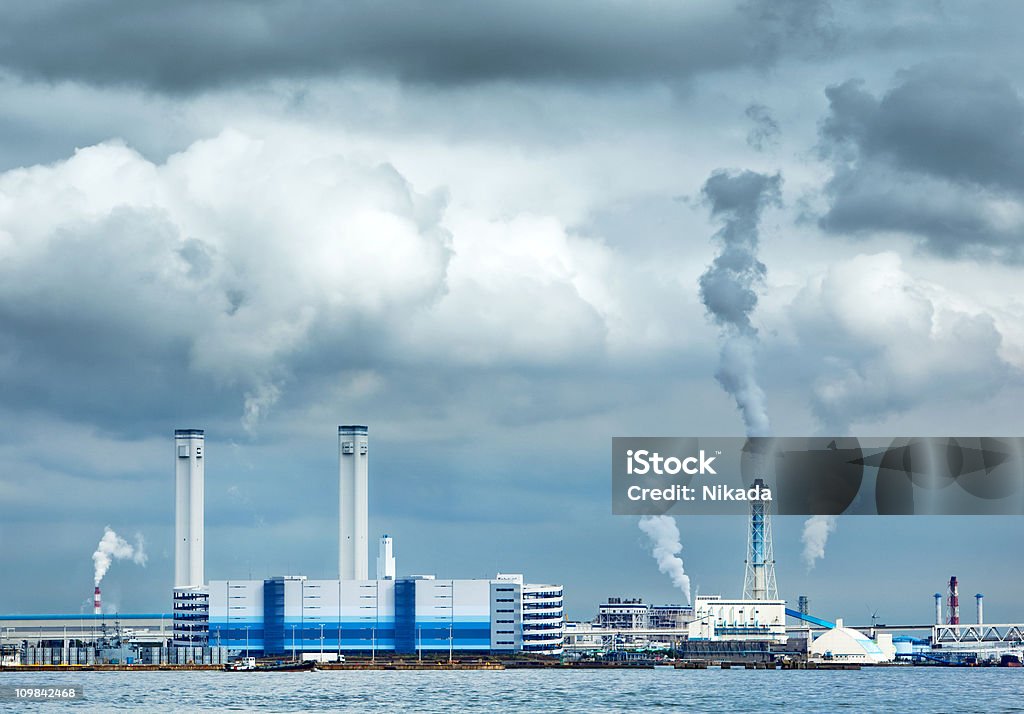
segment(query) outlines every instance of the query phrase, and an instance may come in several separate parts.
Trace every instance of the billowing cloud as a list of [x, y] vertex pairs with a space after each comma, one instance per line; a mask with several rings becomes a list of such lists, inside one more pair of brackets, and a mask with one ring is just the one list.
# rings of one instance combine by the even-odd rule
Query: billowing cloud
[[319, 326], [340, 324], [347, 327], [436, 301], [444, 293], [451, 238], [442, 226], [443, 196], [418, 194], [392, 166], [368, 164], [338, 156], [309, 156], [295, 146], [285, 148], [228, 131], [156, 165], [123, 145], [112, 143], [82, 149], [65, 162], [0, 173], [0, 352], [6, 380], [18, 384], [26, 399], [51, 390], [42, 375], [49, 370], [92, 385], [146, 380], [146, 374], [135, 374], [141, 360], [150, 360], [147, 391], [153, 392], [179, 368], [212, 384], [234, 385], [245, 392], [245, 423], [251, 427], [278, 398], [280, 381], [288, 376], [287, 359], [302, 352]]
[[823, 274], [813, 278], [792, 304], [792, 315], [798, 326], [802, 350], [820, 360], [812, 397], [815, 413], [830, 431], [845, 432], [853, 422], [871, 422], [930, 401], [984, 398], [1020, 376], [1021, 364], [1014, 362], [1017, 352], [1001, 330], [1003, 322], [990, 311], [959, 294], [908, 274], [899, 255], [888, 252], [861, 256], [836, 263]]
[[859, 235], [882, 232], [912, 235], [921, 246], [940, 255], [1019, 260], [1024, 257], [1024, 99], [1007, 79], [965, 66], [927, 64], [898, 74], [896, 85], [879, 98], [856, 79], [826, 89], [831, 109], [821, 128], [821, 149], [834, 165], [834, 174], [825, 189], [830, 205], [819, 223], [826, 231]]

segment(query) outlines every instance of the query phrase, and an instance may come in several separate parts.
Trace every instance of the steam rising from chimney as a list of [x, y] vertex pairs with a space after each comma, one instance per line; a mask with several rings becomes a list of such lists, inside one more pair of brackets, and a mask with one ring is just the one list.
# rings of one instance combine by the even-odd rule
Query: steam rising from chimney
[[836, 528], [837, 517], [829, 515], [815, 515], [805, 521], [802, 534], [803, 550], [802, 558], [807, 570], [813, 569], [817, 561], [825, 557], [825, 547], [829, 536]]
[[678, 555], [682, 549], [679, 532], [675, 519], [669, 516], [642, 516], [639, 522], [640, 529], [649, 537], [653, 547], [652, 554], [658, 563], [659, 571], [669, 576], [675, 586], [681, 589], [688, 605], [691, 601], [691, 589], [689, 576], [685, 574], [682, 560]]
[[148, 558], [144, 550], [144, 537], [140, 534], [136, 534], [136, 546], [132, 545], [106, 525], [104, 534], [92, 556], [94, 563], [94, 583], [97, 588], [109, 569], [114, 560], [130, 559], [137, 564], [145, 566]]

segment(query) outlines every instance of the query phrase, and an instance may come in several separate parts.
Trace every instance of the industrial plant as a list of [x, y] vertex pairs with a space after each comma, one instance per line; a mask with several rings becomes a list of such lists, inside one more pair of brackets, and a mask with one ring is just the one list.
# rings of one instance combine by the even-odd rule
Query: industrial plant
[[492, 579], [442, 579], [432, 575], [397, 575], [393, 538], [386, 534], [380, 537], [375, 579], [369, 579], [369, 449], [367, 425], [338, 426], [339, 501], [338, 580], [315, 580], [292, 574], [260, 580], [206, 580], [204, 566], [205, 430], [177, 429], [174, 434], [175, 493], [173, 609], [171, 614], [105, 615], [102, 611], [100, 586], [94, 588], [94, 613], [73, 615], [0, 616], [2, 664], [92, 664], [111, 663], [200, 665], [222, 664], [235, 657], [285, 657], [339, 662], [346, 654], [379, 655], [453, 656], [457, 653], [559, 655], [562, 651], [564, 613], [562, 585], [527, 583], [522, 574], [498, 573]]
[[519, 573], [497, 573], [489, 579], [443, 579], [431, 574], [399, 574], [394, 538], [384, 533], [376, 541], [375, 578], [369, 578], [369, 429], [362, 425], [338, 426], [338, 482], [339, 486], [338, 579], [316, 580], [292, 573], [264, 579], [207, 579], [204, 567], [205, 432], [200, 429], [178, 429], [174, 434], [175, 491], [173, 601], [171, 613], [104, 614], [100, 582], [113, 557], [146, 562], [141, 540], [133, 547], [108, 527], [94, 557], [96, 572], [92, 613], [0, 616], [0, 666], [99, 665], [216, 666], [240, 659], [265, 658], [344, 663], [346, 658], [436, 660], [472, 656], [506, 661], [534, 657], [560, 658], [564, 663], [648, 661], [662, 659], [695, 664], [742, 662], [752, 666], [922, 664], [948, 665], [1019, 664], [1024, 646], [1024, 624], [985, 624], [982, 594], [975, 595], [976, 623], [961, 622], [959, 581], [951, 577], [945, 594], [936, 593], [934, 622], [922, 623], [847, 625], [842, 618], [827, 619], [811, 615], [808, 598], [800, 596], [795, 610], [779, 597], [775, 568], [770, 499], [750, 501], [742, 597], [699, 593], [690, 604], [652, 605], [637, 597], [609, 597], [589, 622], [566, 621], [561, 584], [531, 584]]
[[766, 499], [750, 502], [743, 598], [731, 599], [716, 595], [697, 595], [692, 605], [651, 605], [636, 597], [610, 597], [590, 622], [566, 622], [564, 656], [570, 659], [594, 657], [616, 661], [639, 661], [662, 657], [697, 663], [802, 663], [844, 666], [891, 664], [970, 665], [991, 664], [1019, 666], [1024, 650], [1024, 624], [984, 624], [983, 595], [977, 593], [975, 623], [961, 623], [958, 580], [954, 575], [948, 582], [948, 594], [935, 593], [935, 622], [920, 624], [877, 624], [873, 617], [870, 627], [848, 627], [840, 617], [832, 621], [809, 614], [809, 598], [800, 595], [795, 611], [779, 598], [776, 578], [770, 505]]

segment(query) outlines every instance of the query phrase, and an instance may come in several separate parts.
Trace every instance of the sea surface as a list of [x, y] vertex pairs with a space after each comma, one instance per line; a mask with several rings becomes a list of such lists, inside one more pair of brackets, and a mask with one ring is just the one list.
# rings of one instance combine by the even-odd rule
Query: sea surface
[[85, 698], [75, 702], [0, 702], [0, 711], [149, 712], [240, 711], [277, 712], [316, 711], [388, 712], [405, 711], [451, 714], [514, 712], [838, 712], [1024, 712], [1024, 669], [908, 667], [904, 668], [867, 668], [857, 671], [686, 670], [434, 671], [331, 671], [283, 673], [157, 672], [0, 673], [0, 685], [73, 685], [84, 687]]

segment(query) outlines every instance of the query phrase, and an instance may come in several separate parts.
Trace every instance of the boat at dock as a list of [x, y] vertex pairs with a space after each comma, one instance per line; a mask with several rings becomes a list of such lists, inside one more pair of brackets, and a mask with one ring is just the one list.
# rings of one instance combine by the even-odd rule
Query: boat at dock
[[311, 660], [307, 661], [281, 661], [258, 663], [254, 657], [246, 657], [224, 665], [224, 671], [239, 672], [280, 672], [303, 671], [317, 671], [316, 662]]

